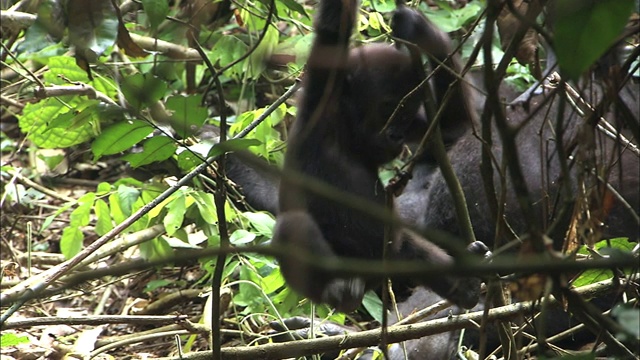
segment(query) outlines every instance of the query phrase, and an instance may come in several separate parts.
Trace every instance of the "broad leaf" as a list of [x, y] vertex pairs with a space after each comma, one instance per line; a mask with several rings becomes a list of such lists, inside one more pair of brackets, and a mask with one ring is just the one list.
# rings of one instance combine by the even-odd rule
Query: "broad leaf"
[[181, 96], [181, 95], [169, 97], [166, 102], [166, 109], [173, 111], [170, 120], [172, 127], [180, 137], [185, 138], [196, 133], [202, 126], [207, 117], [207, 109], [201, 106], [201, 95]]
[[[93, 137], [94, 133], [92, 124], [88, 123], [73, 129], [57, 128], [49, 128], [48, 121], [64, 114], [68, 113], [70, 109], [62, 102], [59, 99], [49, 98], [45, 100], [34, 104], [28, 103], [23, 110], [23, 115], [18, 117], [21, 131], [27, 134], [28, 138], [37, 146], [44, 148], [65, 148], [85, 142]], [[69, 122], [73, 118], [73, 114], [69, 114]]]
[[118, 21], [115, 10], [111, 1], [67, 0], [67, 6], [69, 39], [76, 49], [76, 55], [90, 62], [95, 62], [98, 56], [115, 43], [117, 37], [118, 27]]
[[226, 152], [244, 150], [252, 146], [256, 146], [261, 144], [261, 142], [255, 139], [244, 139], [240, 138], [238, 139], [233, 139], [217, 144], [213, 146], [208, 155], [208, 157], [218, 156]]
[[60, 242], [60, 249], [63, 255], [68, 259], [74, 256], [79, 253], [82, 248], [84, 236], [81, 230], [77, 227], [65, 227]]
[[164, 0], [141, 0], [144, 10], [148, 17], [152, 31], [155, 32], [157, 31], [158, 27], [164, 20], [169, 13], [168, 1]]
[[145, 141], [143, 145], [143, 151], [139, 153], [125, 155], [122, 159], [129, 161], [132, 167], [137, 167], [160, 161], [166, 160], [174, 154], [176, 149], [176, 145], [173, 139], [165, 136], [156, 136]]
[[150, 74], [142, 74], [138, 73], [131, 76], [127, 76], [123, 77], [122, 86], [122, 91], [128, 103], [137, 109], [141, 109], [161, 99], [165, 94], [167, 90], [167, 86], [166, 82]]
[[193, 197], [198, 208], [200, 215], [205, 222], [209, 224], [215, 224], [217, 221], [217, 216], [215, 202], [212, 194], [203, 192], [194, 192]]
[[589, 68], [611, 45], [624, 28], [633, 11], [635, 0], [556, 0], [556, 15], [554, 47], [562, 73], [570, 78], [575, 80]]
[[124, 121], [116, 124], [104, 130], [93, 142], [91, 148], [94, 155], [94, 161], [97, 161], [101, 156], [115, 154], [127, 150], [137, 143], [142, 140], [153, 131], [153, 127], [146, 122], [139, 120], [134, 120], [130, 121]]
[[109, 231], [113, 229], [113, 224], [112, 219], [110, 215], [110, 210], [108, 205], [105, 201], [101, 199], [96, 199], [94, 207], [94, 211], [96, 218], [95, 232], [100, 236], [105, 234]]
[[179, 193], [173, 199], [165, 208], [167, 210], [167, 214], [163, 220], [163, 223], [167, 233], [167, 235], [171, 236], [178, 230], [181, 228], [184, 220], [184, 216], [186, 212], [186, 205], [184, 193]]

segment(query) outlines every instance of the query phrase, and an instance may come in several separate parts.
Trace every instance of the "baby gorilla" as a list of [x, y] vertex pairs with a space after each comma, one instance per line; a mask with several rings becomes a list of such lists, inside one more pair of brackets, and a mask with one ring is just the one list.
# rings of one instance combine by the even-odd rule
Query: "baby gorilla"
[[[296, 173], [319, 180], [339, 190], [358, 196], [364, 201], [382, 207], [386, 204], [385, 191], [378, 178], [378, 168], [400, 154], [405, 140], [404, 136], [414, 124], [425, 95], [419, 85], [425, 78], [420, 64], [415, 64], [408, 53], [387, 45], [368, 45], [349, 51], [349, 43], [357, 8], [356, 0], [321, 0], [316, 27], [316, 35], [306, 68], [304, 91], [298, 110], [298, 117], [291, 132], [284, 167], [285, 172]], [[339, 205], [311, 191], [285, 175], [281, 180], [278, 215], [272, 244], [316, 256], [382, 260], [386, 227], [378, 219], [349, 207]], [[291, 257], [280, 257], [282, 274], [292, 288], [314, 301], [327, 303], [341, 311], [351, 311], [360, 305], [365, 291], [379, 283], [348, 276], [335, 276]], [[430, 264], [450, 264], [455, 260], [442, 249], [412, 233], [395, 229], [390, 236], [393, 240], [389, 258], [422, 260]], [[417, 283], [429, 286], [440, 295], [463, 307], [470, 308], [477, 304], [480, 280], [472, 278], [439, 277], [415, 279]], [[422, 37], [416, 42], [426, 52], [444, 60], [450, 48], [449, 38], [421, 16], [396, 16], [413, 24], [403, 24]], [[473, 243], [469, 249], [473, 252], [483, 253], [488, 249], [481, 243]], [[413, 10], [400, 6], [398, 14], [413, 15]], [[446, 81], [445, 91], [451, 81]]]

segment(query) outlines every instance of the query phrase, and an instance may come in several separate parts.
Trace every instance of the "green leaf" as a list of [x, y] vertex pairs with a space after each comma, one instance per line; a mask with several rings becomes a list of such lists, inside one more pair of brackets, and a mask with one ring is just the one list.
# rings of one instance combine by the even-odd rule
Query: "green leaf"
[[[622, 339], [623, 341], [627, 341], [636, 339], [640, 338], [640, 309], [633, 307], [633, 305], [626, 303], [628, 304], [619, 304], [614, 307], [611, 311], [611, 315], [615, 317], [620, 325], [630, 334], [633, 336], [631, 339]], [[626, 337], [626, 334], [617, 334], [618, 338], [619, 336]]]
[[272, 235], [273, 228], [275, 225], [275, 221], [271, 216], [264, 212], [256, 213], [246, 212], [242, 214], [250, 221], [250, 222], [253, 227], [257, 230], [259, 234], [269, 237], [273, 236]]
[[[241, 40], [234, 35], [226, 35], [219, 39], [214, 46], [208, 56], [211, 59], [212, 63], [219, 63], [222, 67], [234, 61], [245, 54], [249, 47]], [[230, 68], [225, 74], [226, 76], [233, 77], [242, 77], [244, 64], [247, 60], [244, 60]]]
[[182, 139], [195, 134], [202, 126], [207, 117], [207, 109], [201, 106], [201, 95], [194, 95], [188, 96], [177, 95], [168, 98], [166, 102], [166, 108], [173, 112], [170, 119], [171, 126]]
[[392, 0], [366, 0], [362, 1], [362, 6], [365, 7], [371, 7], [375, 9], [380, 12], [385, 13], [393, 11], [396, 7], [396, 2]]
[[381, 299], [372, 291], [367, 291], [364, 296], [363, 300], [363, 304], [362, 304], [369, 314], [376, 320], [380, 322], [382, 321], [382, 312], [386, 310], [383, 307]]
[[113, 224], [112, 219], [110, 215], [110, 210], [108, 205], [105, 201], [101, 199], [96, 199], [94, 207], [94, 211], [96, 218], [95, 232], [100, 236], [105, 234], [109, 231], [113, 229]]
[[0, 347], [6, 347], [17, 346], [15, 345], [30, 343], [30, 341], [28, 337], [24, 335], [20, 336], [14, 333], [8, 332], [0, 334]]
[[217, 220], [216, 208], [213, 196], [211, 193], [199, 192], [194, 192], [193, 197], [198, 208], [200, 215], [205, 222], [209, 224], [216, 224]]
[[231, 244], [236, 245], [243, 245], [251, 242], [256, 239], [256, 235], [250, 232], [243, 229], [238, 229], [231, 234], [230, 239]]
[[[272, 301], [278, 305], [278, 310], [282, 313], [280, 314], [284, 313], [283, 316], [298, 315], [297, 310], [299, 310], [300, 296], [289, 288], [285, 287], [276, 295], [272, 297]], [[277, 272], [279, 273], [279, 270], [274, 270], [274, 273]], [[293, 311], [293, 315], [289, 313]]]
[[67, 203], [67, 204], [61, 207], [57, 210], [51, 215], [49, 216], [44, 220], [42, 225], [39, 231], [40, 233], [48, 228], [56, 217], [60, 215], [61, 213], [65, 212], [75, 204], [72, 203]]
[[73, 102], [77, 103], [73, 110], [58, 116], [49, 123], [49, 129], [58, 128], [63, 128], [68, 131], [78, 129], [84, 126], [91, 126], [93, 129], [93, 124], [99, 123], [99, 117], [98, 117], [100, 106], [99, 102], [96, 100], [92, 100], [79, 97]]
[[155, 279], [157, 280], [152, 280], [147, 283], [144, 290], [146, 292], [151, 292], [156, 290], [162, 287], [167, 286], [172, 284], [172, 282], [168, 280], [164, 279]]
[[106, 182], [100, 182], [96, 188], [96, 194], [99, 195], [105, 195], [111, 192], [112, 188], [110, 183]]
[[228, 152], [244, 150], [252, 146], [257, 146], [261, 144], [260, 140], [252, 139], [247, 139], [239, 138], [237, 139], [233, 139], [214, 145], [207, 156], [208, 157], [218, 156], [226, 152]]
[[[133, 204], [137, 201], [140, 196], [140, 192], [138, 189], [134, 188], [124, 185], [120, 185], [117, 190], [117, 194], [118, 204], [124, 215], [128, 217], [132, 214], [133, 208]], [[113, 210], [113, 204], [112, 207]]]
[[35, 53], [62, 40], [66, 27], [65, 24], [65, 17], [60, 1], [47, 0], [41, 2], [38, 9], [36, 21], [26, 29], [24, 40], [19, 46], [20, 52]]
[[259, 284], [261, 280], [260, 276], [255, 271], [253, 267], [247, 266], [240, 266], [240, 279], [245, 281], [240, 282], [239, 286], [239, 290], [233, 298], [234, 304], [247, 307], [248, 313], [254, 313], [254, 310], [258, 310], [260, 305], [263, 300], [262, 292], [260, 290]]
[[48, 170], [52, 170], [62, 163], [62, 161], [66, 158], [64, 154], [57, 154], [59, 155], [47, 156], [41, 155], [37, 155], [38, 159], [42, 160], [46, 165]]
[[223, 278], [227, 278], [233, 275], [236, 270], [240, 265], [240, 262], [234, 257], [228, 257], [225, 266], [223, 273]]
[[142, 140], [153, 131], [153, 127], [146, 122], [139, 120], [133, 120], [120, 122], [104, 130], [92, 143], [91, 148], [94, 155], [94, 161], [97, 161], [101, 156], [114, 154], [129, 149], [135, 144]]
[[86, 123], [72, 130], [61, 128], [49, 128], [48, 120], [54, 119], [62, 114], [68, 113], [70, 109], [57, 99], [53, 98], [50, 98], [34, 104], [27, 104], [23, 110], [23, 115], [18, 116], [19, 124], [20, 128], [35, 145], [44, 148], [65, 148], [85, 142], [92, 138], [94, 133], [92, 124]]
[[67, 79], [74, 82], [89, 82], [89, 79], [87, 75], [75, 62], [70, 56], [56, 56], [48, 59], [47, 64], [49, 68], [48, 71], [43, 74], [44, 79], [46, 83], [57, 85], [68, 85]]
[[372, 29], [380, 31], [382, 30], [385, 24], [382, 15], [378, 12], [373, 12], [369, 14], [369, 25]]
[[266, 64], [264, 60], [270, 57], [278, 43], [279, 33], [275, 27], [268, 27], [265, 35], [262, 40], [251, 54], [249, 55], [248, 60], [243, 68], [248, 74], [249, 78], [254, 79], [258, 79], [266, 68]]
[[285, 285], [285, 281], [279, 271], [274, 271], [267, 275], [268, 276], [263, 277], [260, 283], [261, 287], [266, 294], [270, 294], [281, 288]]
[[181, 228], [184, 220], [184, 216], [186, 212], [186, 206], [185, 197], [184, 193], [178, 193], [174, 198], [165, 208], [167, 209], [167, 213], [163, 220], [166, 231], [169, 236], [173, 235], [175, 232]]
[[84, 195], [78, 199], [78, 204], [77, 208], [72, 211], [70, 215], [70, 225], [77, 227], [85, 226], [89, 224], [91, 211], [95, 198], [95, 193], [89, 192]]
[[598, 59], [604, 54], [624, 28], [633, 11], [635, 4], [635, 0], [557, 0], [556, 5], [556, 14], [554, 47], [562, 73], [575, 81]]
[[109, 202], [110, 214], [114, 220], [116, 224], [123, 222], [128, 216], [123, 210], [120, 204], [119, 197], [119, 193], [115, 192], [110, 194], [108, 200], [109, 198]]
[[151, 260], [166, 258], [172, 255], [173, 250], [166, 241], [160, 238], [156, 238], [146, 242], [140, 244], [139, 248], [143, 258]]
[[142, 74], [138, 73], [131, 76], [124, 76], [122, 83], [122, 92], [130, 105], [139, 110], [161, 99], [165, 94], [167, 90], [167, 86], [166, 82], [155, 76], [148, 74]]
[[151, 28], [155, 33], [158, 27], [164, 20], [169, 13], [168, 1], [164, 0], [141, 0], [144, 10], [148, 16]]
[[71, 44], [75, 46], [76, 54], [91, 62], [95, 62], [98, 56], [115, 43], [118, 31], [118, 21], [115, 9], [110, 1], [67, 0], [67, 7], [69, 38]]
[[[90, 81], [89, 77], [85, 71], [77, 65], [73, 58], [68, 56], [55, 56], [47, 59], [46, 63], [49, 69], [43, 75], [45, 83], [57, 85], [69, 85], [68, 81], [75, 82], [90, 83], [94, 89], [112, 99], [117, 99], [117, 89], [113, 81], [104, 77], [99, 76]], [[100, 116], [121, 116], [123, 109], [117, 106], [101, 104]]]
[[[626, 238], [616, 238], [614, 239], [598, 241], [593, 247], [602, 254], [605, 255], [615, 255], [615, 252], [623, 252], [630, 253], [635, 245], [635, 243], [631, 242]], [[572, 286], [579, 287], [595, 283], [600, 281], [609, 279], [613, 277], [612, 271], [607, 269], [592, 269], [585, 271], [581, 274], [572, 282]], [[586, 246], [582, 245], [578, 250], [577, 254], [589, 255], [590, 253]], [[627, 269], [624, 273], [630, 273]]]
[[122, 157], [122, 159], [129, 161], [131, 166], [135, 168], [144, 165], [165, 160], [172, 156], [174, 154], [177, 147], [173, 139], [166, 136], [156, 136], [145, 141], [143, 145], [143, 152], [132, 154], [128, 154]]
[[429, 9], [425, 12], [428, 18], [440, 29], [445, 32], [451, 32], [459, 30], [466, 24], [478, 16], [483, 7], [477, 2], [471, 2], [460, 9], [443, 8], [436, 10]]
[[83, 233], [78, 227], [74, 226], [70, 226], [65, 228], [64, 228], [62, 236], [60, 242], [60, 248], [62, 253], [66, 259], [70, 259], [78, 253], [79, 253], [82, 248], [84, 237]]
[[294, 0], [277, 0], [284, 5], [289, 9], [302, 15], [307, 18], [309, 18], [309, 16], [302, 5]]
[[[203, 143], [200, 143], [193, 146], [189, 146], [189, 150], [185, 149], [186, 150], [180, 152], [177, 157], [176, 160], [179, 167], [184, 173], [191, 171], [194, 168], [199, 165], [203, 162], [202, 157], [198, 157], [199, 152], [193, 148]], [[205, 154], [202, 156], [206, 156], [206, 152]], [[211, 147], [209, 145], [209, 150]]]

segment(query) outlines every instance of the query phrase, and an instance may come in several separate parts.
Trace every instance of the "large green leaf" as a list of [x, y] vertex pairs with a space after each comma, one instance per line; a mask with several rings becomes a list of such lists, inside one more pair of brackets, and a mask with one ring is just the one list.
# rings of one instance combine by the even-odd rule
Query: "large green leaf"
[[137, 167], [155, 162], [166, 160], [174, 154], [176, 149], [176, 145], [172, 138], [164, 136], [156, 136], [148, 140], [147, 139], [143, 145], [143, 151], [139, 153], [125, 155], [122, 159], [129, 161], [132, 167]]
[[65, 23], [66, 18], [64, 14], [62, 6], [59, 0], [46, 0], [39, 3], [36, 21], [26, 30], [24, 40], [20, 45], [20, 50], [30, 53], [38, 52], [46, 47], [54, 44], [61, 40], [64, 34], [66, 28]]
[[66, 227], [63, 231], [60, 241], [60, 249], [63, 255], [68, 259], [74, 256], [79, 253], [82, 248], [84, 236], [81, 230], [77, 227]]
[[[117, 203], [118, 207], [126, 217], [130, 216], [133, 211], [133, 204], [137, 201], [140, 196], [140, 190], [126, 185], [119, 185], [117, 189]], [[113, 216], [114, 203], [111, 203], [112, 215]]]
[[169, 13], [168, 1], [164, 0], [141, 0], [144, 9], [149, 19], [151, 29], [155, 32], [160, 24], [166, 17]]
[[75, 46], [76, 54], [90, 62], [96, 61], [98, 56], [115, 43], [117, 37], [118, 27], [118, 21], [115, 9], [110, 1], [67, 0], [67, 8], [69, 39], [71, 44]]
[[100, 103], [96, 100], [80, 98], [76, 98], [74, 102], [78, 104], [73, 110], [60, 115], [50, 121], [48, 125], [49, 129], [58, 128], [62, 128], [68, 131], [74, 130], [87, 125], [92, 126], [99, 122], [99, 115]]
[[256, 229], [258, 233], [265, 236], [270, 237], [272, 236], [273, 229], [275, 225], [275, 220], [269, 215], [265, 213], [255, 213], [247, 212], [243, 214], [250, 222], [252, 226]]
[[[225, 66], [234, 61], [245, 54], [248, 49], [247, 45], [234, 35], [227, 35], [218, 40], [208, 55], [213, 63], [219, 63], [220, 66]], [[234, 78], [241, 78], [243, 75], [243, 67], [246, 60], [245, 60], [235, 65], [225, 72], [225, 75]]]
[[85, 71], [79, 67], [71, 57], [67, 56], [56, 56], [47, 59], [47, 65], [50, 70], [44, 73], [44, 79], [47, 84], [64, 85], [68, 85], [69, 81], [74, 82], [90, 83], [95, 90], [104, 94], [112, 99], [117, 99], [117, 90], [113, 80], [102, 77], [97, 77], [90, 81], [90, 80]]
[[44, 148], [65, 148], [85, 142], [92, 138], [94, 134], [93, 125], [89, 121], [72, 129], [58, 127], [54, 128], [49, 127], [49, 121], [62, 115], [70, 117], [69, 122], [75, 116], [65, 104], [58, 99], [53, 98], [49, 98], [45, 100], [34, 104], [27, 104], [23, 110], [23, 115], [18, 117], [20, 129], [37, 146]]
[[71, 212], [70, 217], [70, 225], [78, 227], [85, 226], [89, 225], [91, 210], [93, 206], [96, 194], [92, 192], [89, 192], [84, 195], [78, 199], [78, 206]]
[[262, 143], [256, 139], [247, 139], [239, 138], [237, 139], [233, 139], [214, 145], [209, 152], [208, 157], [218, 156], [225, 152], [234, 151], [244, 150], [252, 146], [256, 146]]
[[556, 0], [556, 15], [554, 49], [558, 58], [558, 62], [563, 74], [575, 80], [591, 66], [612, 44], [616, 37], [620, 35], [633, 11], [635, 0]]
[[165, 95], [167, 88], [166, 82], [150, 74], [142, 74], [138, 73], [133, 75], [123, 77], [122, 86], [122, 92], [129, 103], [136, 109], [141, 109], [145, 106], [148, 106], [162, 98]]
[[100, 236], [105, 234], [113, 228], [113, 224], [112, 219], [110, 215], [110, 210], [108, 205], [103, 199], [99, 199], [95, 201], [94, 208], [96, 219], [95, 232]]
[[482, 11], [483, 6], [480, 2], [472, 2], [461, 8], [457, 9], [453, 9], [449, 7], [442, 8], [435, 10], [429, 9], [426, 13], [427, 17], [438, 26], [438, 28], [446, 32], [451, 32], [459, 30], [473, 19]]
[[[610, 256], [616, 252], [630, 253], [635, 245], [635, 243], [630, 241], [626, 238], [613, 238], [615, 239], [602, 240], [593, 245], [595, 249], [602, 254]], [[579, 287], [595, 283], [596, 282], [612, 278], [614, 273], [608, 269], [591, 269], [585, 271], [576, 279], [572, 282], [572, 286]], [[578, 249], [578, 254], [586, 255], [590, 255], [590, 253], [586, 246], [583, 246]], [[625, 272], [630, 273], [627, 269]]]
[[166, 109], [173, 111], [170, 120], [172, 127], [180, 137], [185, 138], [194, 134], [201, 128], [207, 116], [207, 109], [201, 106], [201, 95], [194, 95], [188, 96], [177, 95], [168, 98], [166, 102]]
[[279, 35], [278, 30], [275, 28], [270, 26], [262, 40], [250, 55], [247, 63], [245, 61], [244, 70], [248, 72], [248, 76], [252, 79], [258, 79], [266, 68], [266, 64], [264, 60], [270, 57], [278, 43]]
[[172, 236], [175, 232], [181, 228], [184, 220], [184, 216], [186, 212], [186, 204], [185, 197], [184, 193], [178, 193], [166, 207], [167, 211], [167, 215], [164, 217], [163, 222], [168, 236]]
[[278, 2], [282, 4], [287, 7], [287, 8], [304, 16], [309, 19], [309, 16], [302, 5], [294, 0], [278, 0]]
[[124, 121], [116, 124], [104, 130], [92, 143], [91, 148], [94, 155], [94, 161], [97, 161], [101, 156], [118, 153], [126, 150], [130, 148], [135, 144], [142, 140], [153, 131], [153, 127], [146, 122], [139, 120], [133, 120], [131, 121]]
[[195, 192], [192, 194], [201, 217], [206, 223], [211, 224], [215, 224], [217, 221], [217, 216], [215, 202], [212, 194], [203, 192]]

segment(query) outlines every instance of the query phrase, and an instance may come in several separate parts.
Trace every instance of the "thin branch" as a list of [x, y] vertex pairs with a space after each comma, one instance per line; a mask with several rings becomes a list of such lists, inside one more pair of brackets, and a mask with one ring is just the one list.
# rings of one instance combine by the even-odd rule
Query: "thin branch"
[[153, 316], [131, 315], [99, 315], [99, 316], [63, 317], [50, 316], [44, 317], [37, 317], [12, 321], [8, 321], [2, 326], [3, 330], [14, 329], [24, 329], [36, 326], [71, 325], [71, 326], [80, 325], [89, 325], [93, 326], [109, 324], [153, 325], [157, 326], [162, 325], [178, 323], [185, 321], [188, 317], [187, 315], [167, 316]]
[[34, 92], [35, 97], [39, 99], [44, 99], [52, 97], [65, 96], [86, 96], [91, 99], [96, 99], [114, 106], [118, 106], [119, 105], [106, 95], [98, 91], [89, 84], [81, 83], [74, 83], [74, 85], [69, 85], [59, 86], [57, 85], [45, 87], [38, 87]]
[[202, 59], [200, 55], [196, 49], [191, 48], [154, 38], [138, 35], [134, 33], [130, 33], [131, 39], [139, 46], [143, 49], [152, 52], [158, 52], [170, 58], [184, 61], [201, 63]]
[[[20, 173], [9, 170], [7, 173], [17, 180], [17, 181], [42, 193], [55, 199], [58, 199], [70, 203], [74, 203], [78, 201], [73, 198], [60, 194], [51, 189], [48, 188], [25, 177]], [[2, 203], [0, 200], [0, 206]]]

